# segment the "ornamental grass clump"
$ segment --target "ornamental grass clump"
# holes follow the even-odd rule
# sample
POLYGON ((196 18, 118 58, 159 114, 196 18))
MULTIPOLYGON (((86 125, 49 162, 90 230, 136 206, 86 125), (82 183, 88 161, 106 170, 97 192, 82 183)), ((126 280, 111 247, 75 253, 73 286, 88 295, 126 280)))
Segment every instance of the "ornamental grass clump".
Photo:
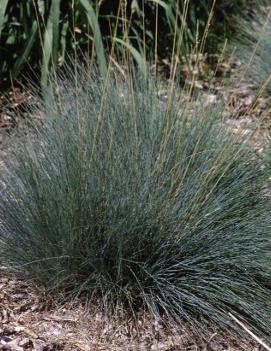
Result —
POLYGON ((159 80, 130 74, 126 81, 112 75, 105 80, 85 69, 80 69, 71 76, 54 78, 52 92, 44 103, 40 102, 38 110, 30 113, 41 117, 32 122, 27 133, 16 139, 12 153, 4 163, 4 170, 1 174, 0 236, 1 260, 12 270, 47 287, 49 291, 68 297, 80 296, 94 303, 99 302, 102 309, 110 314, 121 306, 136 315, 137 311, 148 311, 156 318, 163 317, 190 325, 195 332, 204 332, 206 323, 213 323, 225 329, 240 331, 227 314, 231 313, 260 336, 270 332, 271 301, 270 242, 270 196, 266 190, 269 174, 268 163, 259 158, 242 133, 233 133, 223 121, 223 106, 205 106, 199 95, 195 101, 182 98, 175 87, 170 86, 167 92, 161 91, 159 80))
POLYGON ((254 13, 253 18, 240 20, 239 29, 239 35, 237 43, 237 55, 246 65, 244 72, 245 77, 250 79, 259 88, 265 87, 268 94, 271 94, 271 62, 270 58, 271 54, 271 9, 269 5, 268 7, 263 7, 254 13))

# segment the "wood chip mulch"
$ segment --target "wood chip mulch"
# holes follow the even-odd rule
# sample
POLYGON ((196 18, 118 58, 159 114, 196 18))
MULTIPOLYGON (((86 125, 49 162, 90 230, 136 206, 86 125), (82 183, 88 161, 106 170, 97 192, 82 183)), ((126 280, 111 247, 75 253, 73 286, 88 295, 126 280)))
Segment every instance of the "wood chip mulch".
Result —
POLYGON ((210 331, 210 339, 204 342, 183 329, 163 327, 148 317, 140 318, 136 324, 130 321, 115 322, 107 320, 100 312, 88 312, 78 301, 65 306, 49 306, 44 298, 44 294, 32 283, 27 283, 11 276, 1 276, 0 281, 0 351, 7 351, 125 351, 235 351, 264 351, 251 340, 251 342, 230 337, 222 332, 214 329, 210 331))

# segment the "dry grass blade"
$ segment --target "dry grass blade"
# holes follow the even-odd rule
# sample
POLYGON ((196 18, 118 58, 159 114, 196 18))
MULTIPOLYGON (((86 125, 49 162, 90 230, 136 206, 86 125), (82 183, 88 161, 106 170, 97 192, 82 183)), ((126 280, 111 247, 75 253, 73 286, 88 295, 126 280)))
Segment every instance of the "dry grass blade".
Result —
POLYGON ((253 337, 253 339, 257 341, 260 345, 264 347, 266 350, 271 351, 271 347, 270 347, 262 340, 252 332, 240 321, 233 315, 230 312, 229 315, 237 324, 241 326, 243 330, 245 330, 249 335, 253 337))

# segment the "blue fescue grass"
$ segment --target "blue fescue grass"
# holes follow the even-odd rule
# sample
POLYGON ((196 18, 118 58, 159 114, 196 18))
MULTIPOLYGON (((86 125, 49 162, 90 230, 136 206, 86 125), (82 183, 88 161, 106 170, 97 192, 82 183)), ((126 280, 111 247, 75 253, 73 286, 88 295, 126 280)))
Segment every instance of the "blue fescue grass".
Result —
POLYGON ((270 59, 271 51, 271 10, 270 5, 263 7, 254 12, 253 18, 245 19, 240 19, 239 28, 239 34, 237 42, 237 55, 246 66, 244 71, 245 77, 250 79, 255 84, 257 88, 266 88, 267 93, 271 95, 271 63, 270 59))
POLYGON ((1 174, 0 243, 2 258, 11 269, 46 286, 51 291, 69 296, 80 296, 100 303, 101 307, 110 313, 122 306, 135 313, 140 310, 149 310, 156 318, 163 316, 190 324, 196 332, 204 332, 205 323, 212 322, 226 329, 239 331, 227 314, 232 312, 258 335, 270 332, 271 300, 270 243, 270 198, 265 190, 269 183, 270 168, 245 141, 241 133, 234 133, 222 122, 223 106, 204 107, 204 102, 199 95, 195 102, 182 99, 176 89, 169 88, 167 99, 159 98, 159 79, 145 78, 131 74, 125 81, 110 75, 106 81, 82 67, 72 75, 53 78, 53 92, 45 104, 40 102, 39 111, 29 111, 42 116, 39 121, 33 122, 27 134, 17 139, 12 155, 6 160, 4 170, 1 174))

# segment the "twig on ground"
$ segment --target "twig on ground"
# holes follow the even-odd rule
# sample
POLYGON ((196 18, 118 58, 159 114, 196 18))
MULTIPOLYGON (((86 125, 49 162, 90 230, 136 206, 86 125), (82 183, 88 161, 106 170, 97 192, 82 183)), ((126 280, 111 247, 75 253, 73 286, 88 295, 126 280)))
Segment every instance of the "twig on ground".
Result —
POLYGON ((227 314, 238 324, 250 335, 261 345, 262 345, 266 350, 271 351, 271 348, 263 341, 252 332, 241 322, 234 316, 230 313, 227 314))

